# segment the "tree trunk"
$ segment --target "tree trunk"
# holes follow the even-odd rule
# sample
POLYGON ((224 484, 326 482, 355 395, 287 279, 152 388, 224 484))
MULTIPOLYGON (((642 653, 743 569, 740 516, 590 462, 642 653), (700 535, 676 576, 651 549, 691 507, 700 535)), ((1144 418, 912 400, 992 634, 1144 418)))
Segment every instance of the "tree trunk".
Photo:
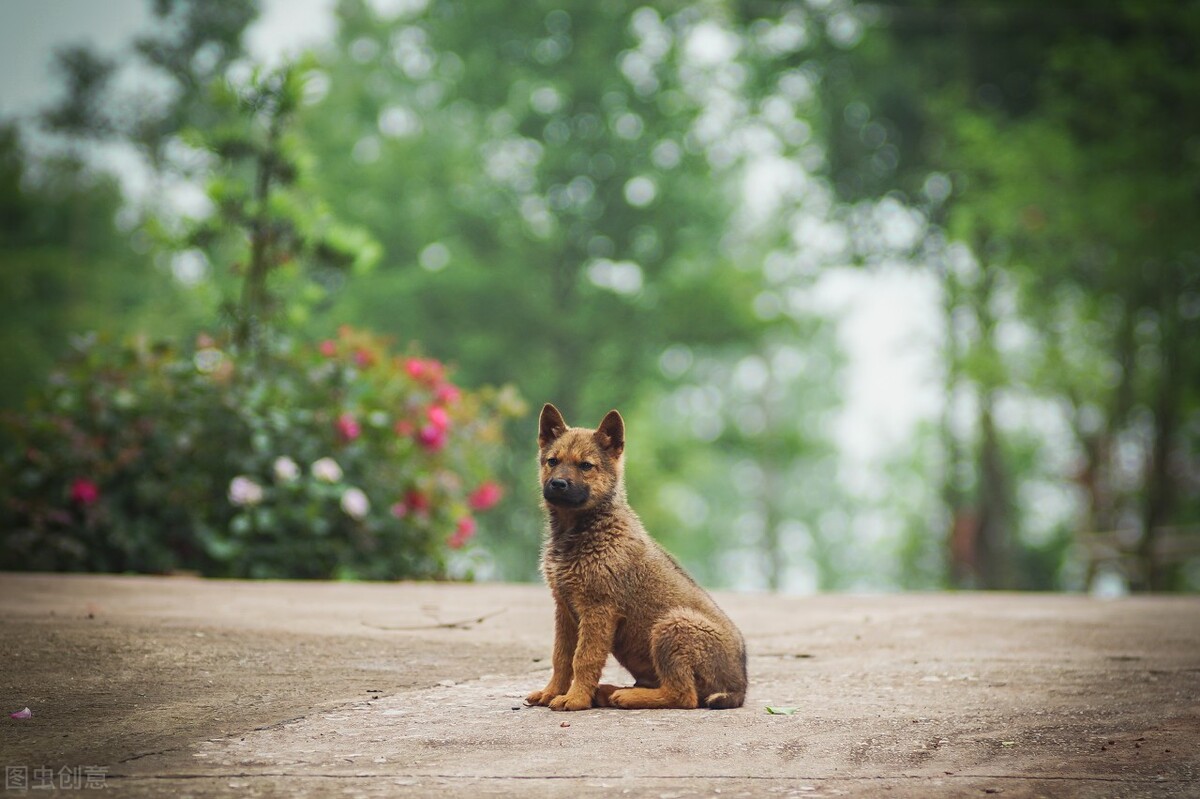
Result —
POLYGON ((1154 432, 1144 480, 1144 499, 1141 536, 1137 550, 1140 572, 1134 583, 1135 590, 1157 591, 1165 588, 1164 573, 1155 555, 1155 546, 1159 530, 1170 517, 1174 495, 1169 465, 1172 443, 1178 429, 1181 386, 1180 379, 1182 337, 1180 333, 1175 297, 1166 298, 1162 315, 1160 369, 1160 377, 1154 404, 1154 432))
POLYGON ((943 357, 945 366, 944 391, 945 401, 942 411, 939 430, 943 458, 940 494, 944 511, 943 527, 945 531, 950 584, 961 587, 970 583, 974 562, 975 515, 965 505, 963 493, 958 485, 961 449, 953 424, 953 405, 960 381, 960 356, 954 323, 954 312, 959 300, 959 290, 956 280, 947 267, 943 265, 942 278, 944 337, 943 357))
POLYGON ((977 503, 979 510, 976 547, 978 576, 981 588, 1004 589, 1015 587, 1012 574, 1011 515, 1007 469, 993 417, 994 396, 988 391, 981 399, 979 422, 981 439, 979 453, 977 503))
MULTIPOLYGON (((961 496, 961 490, 952 482, 944 489, 948 497, 958 501, 958 507, 952 507, 951 553, 955 583, 962 586, 996 589, 1013 587, 1012 562, 1012 520, 1008 471, 993 412, 997 392, 996 377, 991 371, 984 371, 977 379, 979 406, 977 426, 979 440, 975 460, 976 486, 971 501, 961 496)), ((998 361, 994 340, 995 321, 991 311, 991 301, 997 270, 982 264, 977 286, 965 297, 962 306, 974 313, 979 333, 973 348, 986 360, 998 361)), ((987 237, 981 233, 975 240, 975 252, 986 253, 987 237)), ((949 479, 955 480, 956 462, 949 464, 949 479)), ((959 357, 955 350, 952 363, 957 372, 959 357)), ((947 310, 952 316, 955 306, 949 302, 947 310)))
POLYGON ((778 592, 782 587, 786 564, 781 545, 780 534, 781 515, 779 511, 779 502, 776 470, 780 467, 769 461, 762 461, 763 471, 762 490, 763 488, 762 507, 764 527, 763 553, 765 564, 765 573, 768 589, 773 592, 778 592))
MULTIPOLYGON (((1118 501, 1113 476, 1113 455, 1116 439, 1124 425, 1133 404, 1134 379, 1136 374, 1136 342, 1134 336, 1134 316, 1129 306, 1124 306, 1114 342, 1114 357, 1120 368, 1119 382, 1113 392, 1103 429, 1093 432, 1084 429, 1080 417, 1084 402, 1072 391, 1071 398, 1073 413, 1072 427, 1084 455, 1085 461, 1078 474, 1077 480, 1086 495, 1086 504, 1077 535, 1077 541, 1093 533, 1115 531, 1119 524, 1118 501)), ((1096 576, 1097 562, 1089 560, 1084 580, 1085 590, 1090 588, 1096 576)))
POLYGON ((267 154, 263 154, 258 159, 255 192, 257 208, 251 228, 249 261, 243 285, 236 336, 236 342, 240 348, 248 348, 257 355, 261 340, 260 329, 265 313, 266 293, 268 234, 267 204, 270 190, 271 170, 267 154))

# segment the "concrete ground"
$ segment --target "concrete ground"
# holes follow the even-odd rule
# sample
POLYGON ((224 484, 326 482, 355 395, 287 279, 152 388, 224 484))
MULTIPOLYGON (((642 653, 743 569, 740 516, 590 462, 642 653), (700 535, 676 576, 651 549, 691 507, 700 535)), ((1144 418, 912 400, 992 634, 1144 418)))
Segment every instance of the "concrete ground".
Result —
POLYGON ((20 575, 0 574, 0 765, 5 766, 6 796, 47 787, 70 790, 90 784, 127 796, 627 796, 1098 797, 1200 797, 1200 598, 1138 598, 1104 601, 1075 596, 980 594, 790 597, 721 595, 717 598, 748 636, 751 685, 746 707, 728 711, 624 711, 611 709, 566 713, 522 706, 522 696, 546 682, 552 630, 551 601, 544 587, 511 585, 369 584, 207 581, 185 578, 20 575), (768 715, 766 706, 796 708, 793 715, 768 715), (27 706, 33 717, 14 721, 7 714, 27 706))

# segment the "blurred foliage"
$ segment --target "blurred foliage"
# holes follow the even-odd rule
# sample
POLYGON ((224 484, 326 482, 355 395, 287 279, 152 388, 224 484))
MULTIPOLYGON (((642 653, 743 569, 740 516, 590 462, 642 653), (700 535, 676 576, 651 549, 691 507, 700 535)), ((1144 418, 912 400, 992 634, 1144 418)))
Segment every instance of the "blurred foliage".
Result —
MULTIPOLYGON (((343 327, 319 346, 320 358, 294 337, 326 295, 331 274, 364 273, 378 260, 379 248, 366 232, 337 222, 311 179, 310 158, 293 122, 309 68, 302 62, 267 71, 251 67, 192 93, 189 105, 141 122, 204 122, 175 129, 156 145, 203 163, 211 212, 189 220, 160 212, 143 216, 137 236, 158 246, 164 264, 181 283, 197 285, 199 302, 228 323, 223 346, 202 334, 194 351, 178 352, 170 345, 95 346, 80 338, 76 353, 22 413, 11 413, 4 432, 13 445, 6 466, 2 527, 6 532, 5 567, 133 571, 197 570, 207 575, 384 578, 447 576, 446 547, 461 549, 476 533, 474 513, 492 507, 503 493, 486 463, 501 443, 502 420, 523 410, 514 390, 466 392, 446 379, 446 369, 437 359, 393 357, 379 338, 343 327)), ((188 89, 213 67, 198 65, 212 15, 195 4, 159 3, 165 17, 183 8, 182 29, 160 41, 141 40, 138 52, 188 89)), ((73 141, 110 136, 145 145, 136 118, 120 129, 97 117, 98 98, 74 90, 47 122, 73 141)), ((62 57, 73 86, 104 87, 113 66, 74 49, 62 57)), ((217 35, 236 39, 248 16, 218 19, 217 35)), ((471 561, 460 559, 456 575, 470 575, 471 561)))
POLYGON ((342 0, 337 8, 338 32, 319 99, 306 108, 303 125, 318 155, 318 173, 339 213, 361 221, 380 239, 388 259, 377 279, 348 285, 330 318, 368 318, 385 330, 407 338, 447 330, 428 341, 432 352, 453 357, 472 378, 496 383, 518 374, 523 392, 595 414, 633 401, 658 374, 658 356, 670 343, 719 345, 752 339, 762 325, 749 311, 759 278, 753 270, 736 270, 720 243, 733 202, 727 175, 714 174, 688 133, 702 106, 679 85, 677 40, 695 20, 682 13, 668 21, 637 3, 576 4, 568 11, 547 0, 515 5, 434 0, 420 14, 381 18, 365 0, 342 0))
POLYGON ((1050 575, 1064 562, 1061 529, 1052 548, 1032 539, 1028 519, 1040 514, 1019 496, 1050 480, 1071 486, 1082 495, 1082 512, 1073 523, 1080 532, 1122 531, 1136 543, 1139 565, 1127 576, 1136 588, 1177 588, 1185 584, 1182 563, 1158 564, 1155 541, 1168 530, 1200 537, 1195 486, 1200 363, 1194 343, 1200 339, 1200 239, 1193 224, 1200 167, 1200 115, 1190 98, 1200 91, 1200 64, 1194 44, 1200 32, 1200 3, 1061 3, 1052 9, 1030 2, 927 2, 879 3, 862 8, 863 38, 852 51, 829 54, 825 82, 834 183, 842 197, 854 202, 889 192, 924 209, 932 224, 928 262, 937 272, 946 302, 947 418, 943 426, 943 498, 948 526, 960 540, 953 567, 961 584, 1000 587, 1044 584, 1020 575, 1050 575), (1022 456, 1021 442, 1030 431, 995 420, 997 406, 1015 399, 1032 406, 1047 398, 1061 409, 1075 451, 1065 460, 1049 441, 1022 456), (974 402, 976 417, 969 426, 951 418, 957 396, 974 402))
POLYGON ((0 407, 18 408, 26 394, 41 384, 72 336, 101 328, 119 334, 140 330, 157 335, 176 329, 182 317, 188 317, 189 301, 170 276, 155 268, 144 238, 121 229, 115 221, 124 201, 115 178, 97 173, 70 156, 32 162, 12 125, 0 129, 0 262, 4 291, 0 293, 0 407))
MULTIPOLYGON (((266 418, 268 401, 320 416, 358 391, 305 398, 319 341, 354 360, 343 324, 421 345, 438 363, 452 363, 462 385, 512 384, 524 398, 554 401, 574 424, 592 424, 615 405, 628 419, 630 496, 652 532, 708 584, 792 589, 903 587, 1065 588, 1089 584, 1085 546, 1091 532, 1115 531, 1138 555, 1125 579, 1136 588, 1195 588, 1195 565, 1156 557, 1163 535, 1196 537, 1198 491, 1200 251, 1196 230, 1200 4, 974 2, 587 3, 338 0, 332 36, 294 64, 267 71, 247 56, 241 40, 259 10, 255 1, 154 0, 150 30, 117 58, 78 47, 58 55, 65 93, 41 121, 66 142, 62 159, 31 158, 11 130, 2 139, 3 266, 15 289, 0 299, 6 346, 0 397, 7 407, 42 380, 72 335, 91 328, 190 337, 223 319, 231 332, 220 349, 236 376, 225 388, 266 418), (853 468, 847 456, 839 330, 820 297, 848 268, 891 269, 901 264, 928 276, 940 294, 942 408, 891 455, 853 468), (150 171, 149 190, 123 202, 116 183, 86 165, 97 146, 131 148, 150 171), (132 64, 156 91, 125 92, 119 76, 132 64), (171 201, 202 184, 206 195, 181 215, 171 201)), ((509 488, 457 573, 533 579, 540 536, 531 420, 518 416, 516 394, 485 393, 483 416, 513 443, 477 442, 488 470, 464 472, 509 488)), ((209 540, 232 553, 232 520, 263 544, 235 568, 201 546, 211 573, 287 573, 292 550, 267 534, 299 523, 283 509, 265 449, 208 467, 224 508, 209 540)), ((438 545, 464 500, 450 498, 434 534, 382 518, 351 525, 329 486, 305 477, 324 518, 337 518, 345 556, 318 545, 322 574, 446 573, 438 545), (366 570, 359 561, 362 529, 386 522, 412 552, 366 570)), ((372 511, 441 468, 419 460, 367 486, 370 457, 400 457, 381 440, 342 468, 365 488, 372 511)), ((104 568, 170 568, 150 526, 104 568), (144 546, 149 565, 122 566, 144 546)), ((61 468, 46 491, 86 530, 85 497, 61 468)), ((410 397, 378 389, 379 406, 345 408, 371 441, 363 412, 403 417, 410 397)), ((327 426, 305 430, 307 466, 332 446, 327 426)), ((135 489, 129 475, 95 487, 103 499, 135 489)), ((77 357, 111 361, 112 349, 77 357)))
POLYGON ((303 95, 306 70, 304 64, 290 64, 274 71, 251 70, 240 83, 218 82, 213 86, 211 102, 220 121, 206 130, 184 129, 180 139, 188 146, 208 153, 213 159, 207 194, 215 212, 186 226, 178 258, 192 258, 203 264, 230 262, 235 291, 225 288, 220 308, 233 327, 233 341, 239 349, 261 356, 268 350, 277 318, 293 327, 305 325, 313 308, 326 299, 329 287, 342 281, 346 272, 362 274, 372 269, 379 257, 379 246, 366 231, 340 223, 331 213, 311 179, 311 158, 295 128, 293 115, 303 95))
MULTIPOLYGON (((682 407, 664 391, 687 393, 708 380, 695 372, 664 376, 664 352, 729 375, 743 358, 757 356, 774 330, 796 337, 791 318, 766 319, 753 309, 767 282, 755 262, 764 255, 761 242, 739 243, 731 232, 745 174, 741 158, 727 151, 744 119, 712 117, 713 100, 737 102, 745 65, 695 64, 686 44, 696 36, 736 37, 719 15, 691 3, 657 9, 634 2, 562 5, 548 0, 513 5, 435 0, 419 10, 383 15, 365 0, 343 0, 337 5, 337 33, 301 118, 317 159, 317 172, 338 214, 366 225, 387 253, 370 280, 349 282, 320 326, 351 318, 404 338, 419 338, 438 356, 453 359, 470 382, 514 381, 524 396, 555 402, 574 424, 595 424, 609 408, 620 407, 630 421, 630 456, 646 466, 630 470, 633 499, 657 536, 718 585, 733 578, 719 564, 733 553, 755 549, 736 536, 715 534, 745 497, 722 476, 739 460, 757 458, 754 441, 720 438, 748 398, 708 394, 715 434, 697 440, 688 417, 708 400, 682 407), (688 490, 712 497, 711 515, 681 527, 668 483, 679 484, 693 464, 710 476, 688 490), (663 418, 662 408, 674 405, 680 418, 663 418), (696 525, 714 533, 697 539, 696 525)), ((516 499, 504 530, 484 540, 502 575, 534 578, 542 526, 533 469, 533 428, 528 420, 511 434, 518 447, 507 465, 506 482, 531 486, 516 499)), ((777 430, 755 429, 754 438, 766 442, 822 409, 786 403, 777 430)), ((811 469, 827 444, 815 433, 816 447, 788 438, 797 468, 811 469)), ((773 569, 750 555, 749 579, 760 581, 773 569)), ((821 325, 807 314, 801 325, 810 332, 821 325)))
POLYGON ((446 547, 462 548, 476 531, 475 515, 501 499, 488 462, 501 440, 503 417, 524 411, 513 392, 465 391, 450 381, 442 364, 413 352, 397 356, 376 336, 346 328, 318 348, 302 347, 273 353, 270 371, 259 370, 254 359, 205 336, 185 351, 139 339, 121 347, 85 340, 27 413, 8 413, 3 421, 15 446, 6 451, 0 471, 5 489, 0 497, 1 569, 148 571, 194 570, 210 576, 344 578, 445 577, 449 572, 446 547))

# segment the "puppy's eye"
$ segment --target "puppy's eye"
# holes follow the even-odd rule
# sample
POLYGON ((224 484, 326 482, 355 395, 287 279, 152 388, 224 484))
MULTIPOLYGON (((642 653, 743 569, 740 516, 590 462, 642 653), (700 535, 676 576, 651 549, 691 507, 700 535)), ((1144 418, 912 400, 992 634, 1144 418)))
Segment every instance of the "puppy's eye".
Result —
POLYGON ((559 463, 559 459, 552 457, 548 458, 546 462, 548 466, 553 467, 557 466, 559 463))
POLYGON ((579 468, 583 471, 588 471, 594 468, 594 464, 584 461, 579 464, 579 468))

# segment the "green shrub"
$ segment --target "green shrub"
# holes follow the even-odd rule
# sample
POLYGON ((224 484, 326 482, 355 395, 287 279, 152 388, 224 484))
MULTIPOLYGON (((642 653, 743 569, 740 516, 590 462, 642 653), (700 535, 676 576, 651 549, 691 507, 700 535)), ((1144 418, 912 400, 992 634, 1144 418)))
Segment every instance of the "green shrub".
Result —
POLYGON ((4 433, 10 440, 0 470, 0 568, 13 570, 192 571, 215 576, 391 579, 446 576, 448 550, 467 545, 475 529, 475 516, 500 500, 500 487, 489 479, 491 462, 500 451, 503 418, 524 411, 513 389, 468 391, 452 384, 442 364, 413 352, 393 356, 384 340, 344 327, 337 338, 312 347, 278 345, 270 354, 240 358, 224 344, 202 336, 189 351, 138 340, 117 347, 84 341, 25 412, 4 417, 4 433))

